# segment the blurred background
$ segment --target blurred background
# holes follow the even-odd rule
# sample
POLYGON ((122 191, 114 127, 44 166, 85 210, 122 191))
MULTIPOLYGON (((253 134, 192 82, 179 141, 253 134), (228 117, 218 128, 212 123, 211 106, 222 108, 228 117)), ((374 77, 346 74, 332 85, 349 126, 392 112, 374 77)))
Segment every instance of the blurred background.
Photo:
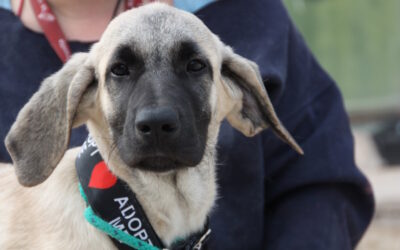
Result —
POLYGON ((377 204, 375 217, 367 233, 356 250, 400 250, 400 0, 283 0, 286 5, 291 16, 312 51, 322 65, 337 82, 343 93, 345 104, 351 120, 356 146, 356 161, 358 165, 368 177, 373 187, 377 204))

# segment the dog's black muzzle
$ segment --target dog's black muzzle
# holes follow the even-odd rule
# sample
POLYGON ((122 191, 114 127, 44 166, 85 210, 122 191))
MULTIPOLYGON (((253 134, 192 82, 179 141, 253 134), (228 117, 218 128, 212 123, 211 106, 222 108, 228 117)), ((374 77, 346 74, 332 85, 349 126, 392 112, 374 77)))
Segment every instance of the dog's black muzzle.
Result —
POLYGON ((202 136, 197 127, 196 120, 192 114, 185 109, 179 110, 171 105, 164 106, 148 106, 138 109, 133 119, 129 119, 131 126, 125 126, 126 135, 122 139, 122 144, 119 149, 122 158, 129 166, 159 172, 186 167, 192 167, 199 164, 204 153, 206 135, 202 136))
POLYGON ((211 114, 209 104, 207 85, 187 77, 180 77, 173 73, 175 70, 159 70, 157 74, 149 71, 133 82, 118 83, 119 94, 115 100, 116 108, 114 116, 119 118, 112 125, 119 153, 122 159, 128 166, 153 171, 166 171, 179 168, 197 166, 202 160, 206 145, 207 135, 211 114))

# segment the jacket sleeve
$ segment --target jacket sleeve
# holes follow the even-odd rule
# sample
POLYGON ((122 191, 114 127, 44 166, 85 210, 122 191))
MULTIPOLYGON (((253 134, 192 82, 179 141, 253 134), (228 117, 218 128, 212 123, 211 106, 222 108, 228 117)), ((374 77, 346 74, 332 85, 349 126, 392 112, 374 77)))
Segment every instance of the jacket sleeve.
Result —
POLYGON ((342 105, 340 94, 334 84, 325 89, 310 103, 302 107, 300 111, 283 121, 301 144, 305 152, 305 156, 299 156, 292 152, 288 152, 283 149, 282 143, 268 133, 263 138, 265 150, 266 173, 265 180, 265 224, 264 248, 273 250, 286 249, 310 250, 315 249, 353 249, 366 229, 371 219, 373 212, 373 199, 370 185, 356 167, 353 158, 353 142, 347 117, 342 105))
MULTIPOLYGON (((261 68, 266 86, 272 96, 278 115, 284 124, 303 148, 305 153, 303 157, 290 150, 269 131, 263 134, 263 139, 265 170, 265 200, 264 243, 265 249, 277 250, 282 249, 312 250, 317 249, 354 249, 370 222, 374 211, 374 202, 371 186, 354 163, 354 144, 349 122, 340 92, 334 82, 319 65, 286 14, 281 14, 279 18, 281 23, 287 23, 285 53, 281 55, 279 75, 266 68, 261 68)), ((283 9, 283 6, 276 5, 276 9, 283 9)))

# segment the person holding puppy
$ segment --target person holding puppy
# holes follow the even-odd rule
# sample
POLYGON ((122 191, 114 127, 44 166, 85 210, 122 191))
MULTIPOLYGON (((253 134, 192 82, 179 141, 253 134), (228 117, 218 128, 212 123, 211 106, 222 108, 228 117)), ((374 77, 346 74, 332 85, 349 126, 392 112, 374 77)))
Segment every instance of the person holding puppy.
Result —
MULTIPOLYGON (((269 130, 253 138, 246 138, 225 122, 220 131, 218 166, 219 199, 216 207, 210 215, 210 226, 213 232, 209 244, 210 249, 353 249, 368 226, 373 212, 373 199, 371 189, 366 179, 356 167, 353 158, 353 143, 347 117, 344 110, 340 94, 335 84, 321 68, 309 51, 287 15, 283 5, 279 0, 236 0, 204 1, 203 5, 191 6, 189 1, 166 1, 192 11, 215 33, 219 35, 222 41, 234 48, 235 52, 254 61, 259 65, 262 77, 279 117, 304 150, 305 156, 299 156, 282 142, 269 130)), ((64 61, 74 52, 87 51, 92 43, 98 39, 112 17, 125 10, 129 1, 89 0, 82 1, 47 0, 54 16, 43 11, 42 18, 57 18, 67 44, 51 44, 51 39, 46 39, 39 22, 36 18, 33 1, 26 1, 21 9, 20 1, 12 0, 6 9, 0 9, 0 53, 4 56, 0 60, 0 105, 2 114, 0 118, 0 139, 3 140, 18 112, 36 90, 42 79, 61 68, 64 61)), ((79 146, 86 136, 85 129, 73 132, 72 145, 79 146)), ((3 145, 0 148, 0 161, 9 163, 10 159, 3 145)))

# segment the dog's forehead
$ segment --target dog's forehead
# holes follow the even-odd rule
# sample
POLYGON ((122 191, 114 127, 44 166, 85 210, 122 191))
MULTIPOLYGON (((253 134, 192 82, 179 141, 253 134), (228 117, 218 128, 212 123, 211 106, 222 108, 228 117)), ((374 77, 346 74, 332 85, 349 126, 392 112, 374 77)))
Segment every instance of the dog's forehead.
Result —
POLYGON ((144 54, 150 54, 156 49, 166 53, 171 49, 181 42, 192 41, 207 54, 215 53, 216 45, 214 41, 214 36, 204 24, 196 17, 190 13, 185 12, 163 4, 151 4, 146 6, 128 11, 119 16, 111 22, 100 41, 105 56, 109 58, 115 49, 123 45, 134 45, 137 50, 144 54))

